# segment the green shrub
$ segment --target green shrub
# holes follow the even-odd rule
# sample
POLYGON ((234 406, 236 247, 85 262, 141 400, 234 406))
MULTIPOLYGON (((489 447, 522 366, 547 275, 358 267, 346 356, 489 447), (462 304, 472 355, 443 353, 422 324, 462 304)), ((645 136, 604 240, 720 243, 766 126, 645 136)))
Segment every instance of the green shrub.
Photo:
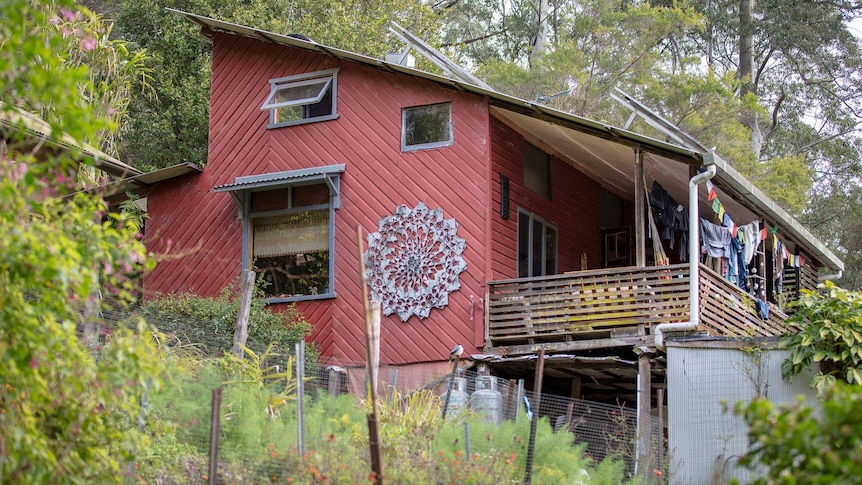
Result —
POLYGON ((747 404, 738 402, 734 411, 743 417, 748 425, 750 449, 740 460, 739 464, 763 474, 753 484, 862 484, 862 422, 859 418, 859 411, 862 407, 862 387, 840 383, 836 383, 829 388, 824 397, 822 413, 818 416, 811 407, 799 404, 777 406, 766 399, 757 399, 747 404))
POLYGON ((788 320, 802 327, 801 331, 792 333, 783 337, 781 342, 792 354, 782 364, 782 375, 788 379, 817 364, 820 372, 815 376, 813 385, 821 395, 836 381, 862 385, 862 293, 841 288, 828 281, 821 286, 821 292, 801 290, 802 296, 798 299, 796 313, 788 320))
MULTIPOLYGON (((239 307, 239 301, 236 283, 224 288, 218 297, 201 297, 190 293, 159 295, 144 303, 143 312, 147 320, 165 332, 173 334, 183 342, 199 344, 204 353, 211 356, 221 356, 224 351, 231 351, 239 307)), ((273 354, 284 355, 292 353, 294 344, 309 334, 311 326, 293 304, 284 306, 276 312, 266 305, 262 292, 258 286, 254 292, 251 305, 246 346, 255 352, 260 353, 273 343, 273 354)), ((313 348, 307 350, 307 360, 316 361, 313 348)))

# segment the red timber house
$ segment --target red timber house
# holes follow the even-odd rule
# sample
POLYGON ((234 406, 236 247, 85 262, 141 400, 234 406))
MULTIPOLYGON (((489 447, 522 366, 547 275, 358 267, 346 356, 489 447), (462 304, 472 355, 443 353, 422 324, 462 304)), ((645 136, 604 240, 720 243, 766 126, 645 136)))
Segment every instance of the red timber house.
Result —
POLYGON ((381 364, 403 369, 398 382, 414 368, 444 373, 450 349, 457 343, 494 375, 531 380, 538 350, 546 350, 545 391, 600 400, 634 400, 639 377, 661 387, 663 338, 681 333, 714 337, 775 336, 785 330, 782 304, 801 288, 815 288, 820 274, 841 272, 844 264, 826 247, 715 154, 643 136, 498 93, 490 88, 286 36, 178 11, 200 27, 213 46, 208 164, 203 171, 169 178, 151 186, 148 196, 147 242, 152 252, 178 255, 163 262, 144 280, 147 294, 191 291, 214 296, 249 267, 268 281, 272 306, 295 302, 314 328, 310 338, 325 363, 360 366, 366 356, 356 226, 369 236, 365 256, 372 295, 383 301, 381 364), (692 262, 681 249, 697 235, 676 212, 697 214, 720 227, 726 213, 738 227, 758 224, 746 291, 725 276, 721 257, 692 262))

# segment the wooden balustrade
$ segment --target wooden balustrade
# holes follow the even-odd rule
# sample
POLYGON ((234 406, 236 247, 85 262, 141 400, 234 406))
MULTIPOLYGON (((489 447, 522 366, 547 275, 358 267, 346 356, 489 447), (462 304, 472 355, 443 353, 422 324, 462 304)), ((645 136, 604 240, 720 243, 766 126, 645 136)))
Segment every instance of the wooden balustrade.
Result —
MULTIPOLYGON (((652 327, 662 323, 684 322, 689 320, 689 266, 685 264, 666 266, 632 267, 582 271, 550 276, 497 281, 489 283, 488 310, 486 317, 486 342, 489 349, 512 355, 532 352, 540 344, 557 351, 573 350, 622 345, 646 341, 652 327)), ((773 305, 769 305, 769 318, 762 319, 753 298, 701 264, 701 324, 698 329, 713 335, 740 337, 747 336, 776 336, 783 332, 786 316, 773 305)))

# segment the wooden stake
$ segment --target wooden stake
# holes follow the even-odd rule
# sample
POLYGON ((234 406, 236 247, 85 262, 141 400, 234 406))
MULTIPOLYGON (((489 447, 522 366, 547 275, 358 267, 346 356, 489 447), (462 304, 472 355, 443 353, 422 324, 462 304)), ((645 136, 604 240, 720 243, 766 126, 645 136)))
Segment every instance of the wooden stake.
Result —
POLYGON ((638 375, 637 388, 638 392, 637 407, 637 444, 635 473, 643 477, 644 481, 648 483, 652 477, 652 457, 650 452, 651 436, 651 403, 652 399, 651 390, 651 372, 650 353, 645 351, 638 355, 638 375))
MULTIPOLYGON (((377 405, 376 386, 376 369, 373 369, 374 327, 374 317, 372 307, 369 301, 364 258, 361 226, 357 226, 357 241, 359 268, 366 327, 366 358, 367 394, 371 402, 371 413, 368 417, 369 435, 369 442, 374 484, 383 485, 383 480, 377 405)), ((378 301, 377 306, 378 312, 378 336, 379 334, 379 313, 380 305, 378 301)))
POLYGON ((241 281, 241 286, 240 303, 237 320, 236 328, 233 341, 232 354, 239 358, 244 358, 244 352, 240 346, 246 346, 248 335, 248 324, 250 313, 251 300, 253 295, 255 272, 251 270, 244 270, 241 281))
POLYGON ((207 483, 213 485, 217 483, 217 475, 218 455, 220 428, 220 407, 222 395, 222 388, 213 389, 211 412, 211 423, 210 446, 209 467, 208 472, 207 483))

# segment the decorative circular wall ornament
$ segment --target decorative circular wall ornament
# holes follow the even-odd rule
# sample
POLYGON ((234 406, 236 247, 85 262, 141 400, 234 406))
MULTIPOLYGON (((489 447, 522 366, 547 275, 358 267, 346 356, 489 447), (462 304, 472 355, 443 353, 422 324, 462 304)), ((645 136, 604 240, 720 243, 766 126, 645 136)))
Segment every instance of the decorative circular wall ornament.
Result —
POLYGON ((461 258, 466 245, 465 240, 456 235, 458 225, 454 219, 444 219, 442 208, 431 210, 421 201, 415 208, 411 209, 404 205, 398 206, 394 215, 380 218, 378 231, 367 235, 368 248, 365 253, 366 275, 372 300, 380 301, 385 316, 396 312, 402 321, 407 321, 412 314, 422 319, 428 316, 432 308, 444 308, 448 303, 448 294, 460 288, 459 274, 466 269, 466 262, 461 258))

